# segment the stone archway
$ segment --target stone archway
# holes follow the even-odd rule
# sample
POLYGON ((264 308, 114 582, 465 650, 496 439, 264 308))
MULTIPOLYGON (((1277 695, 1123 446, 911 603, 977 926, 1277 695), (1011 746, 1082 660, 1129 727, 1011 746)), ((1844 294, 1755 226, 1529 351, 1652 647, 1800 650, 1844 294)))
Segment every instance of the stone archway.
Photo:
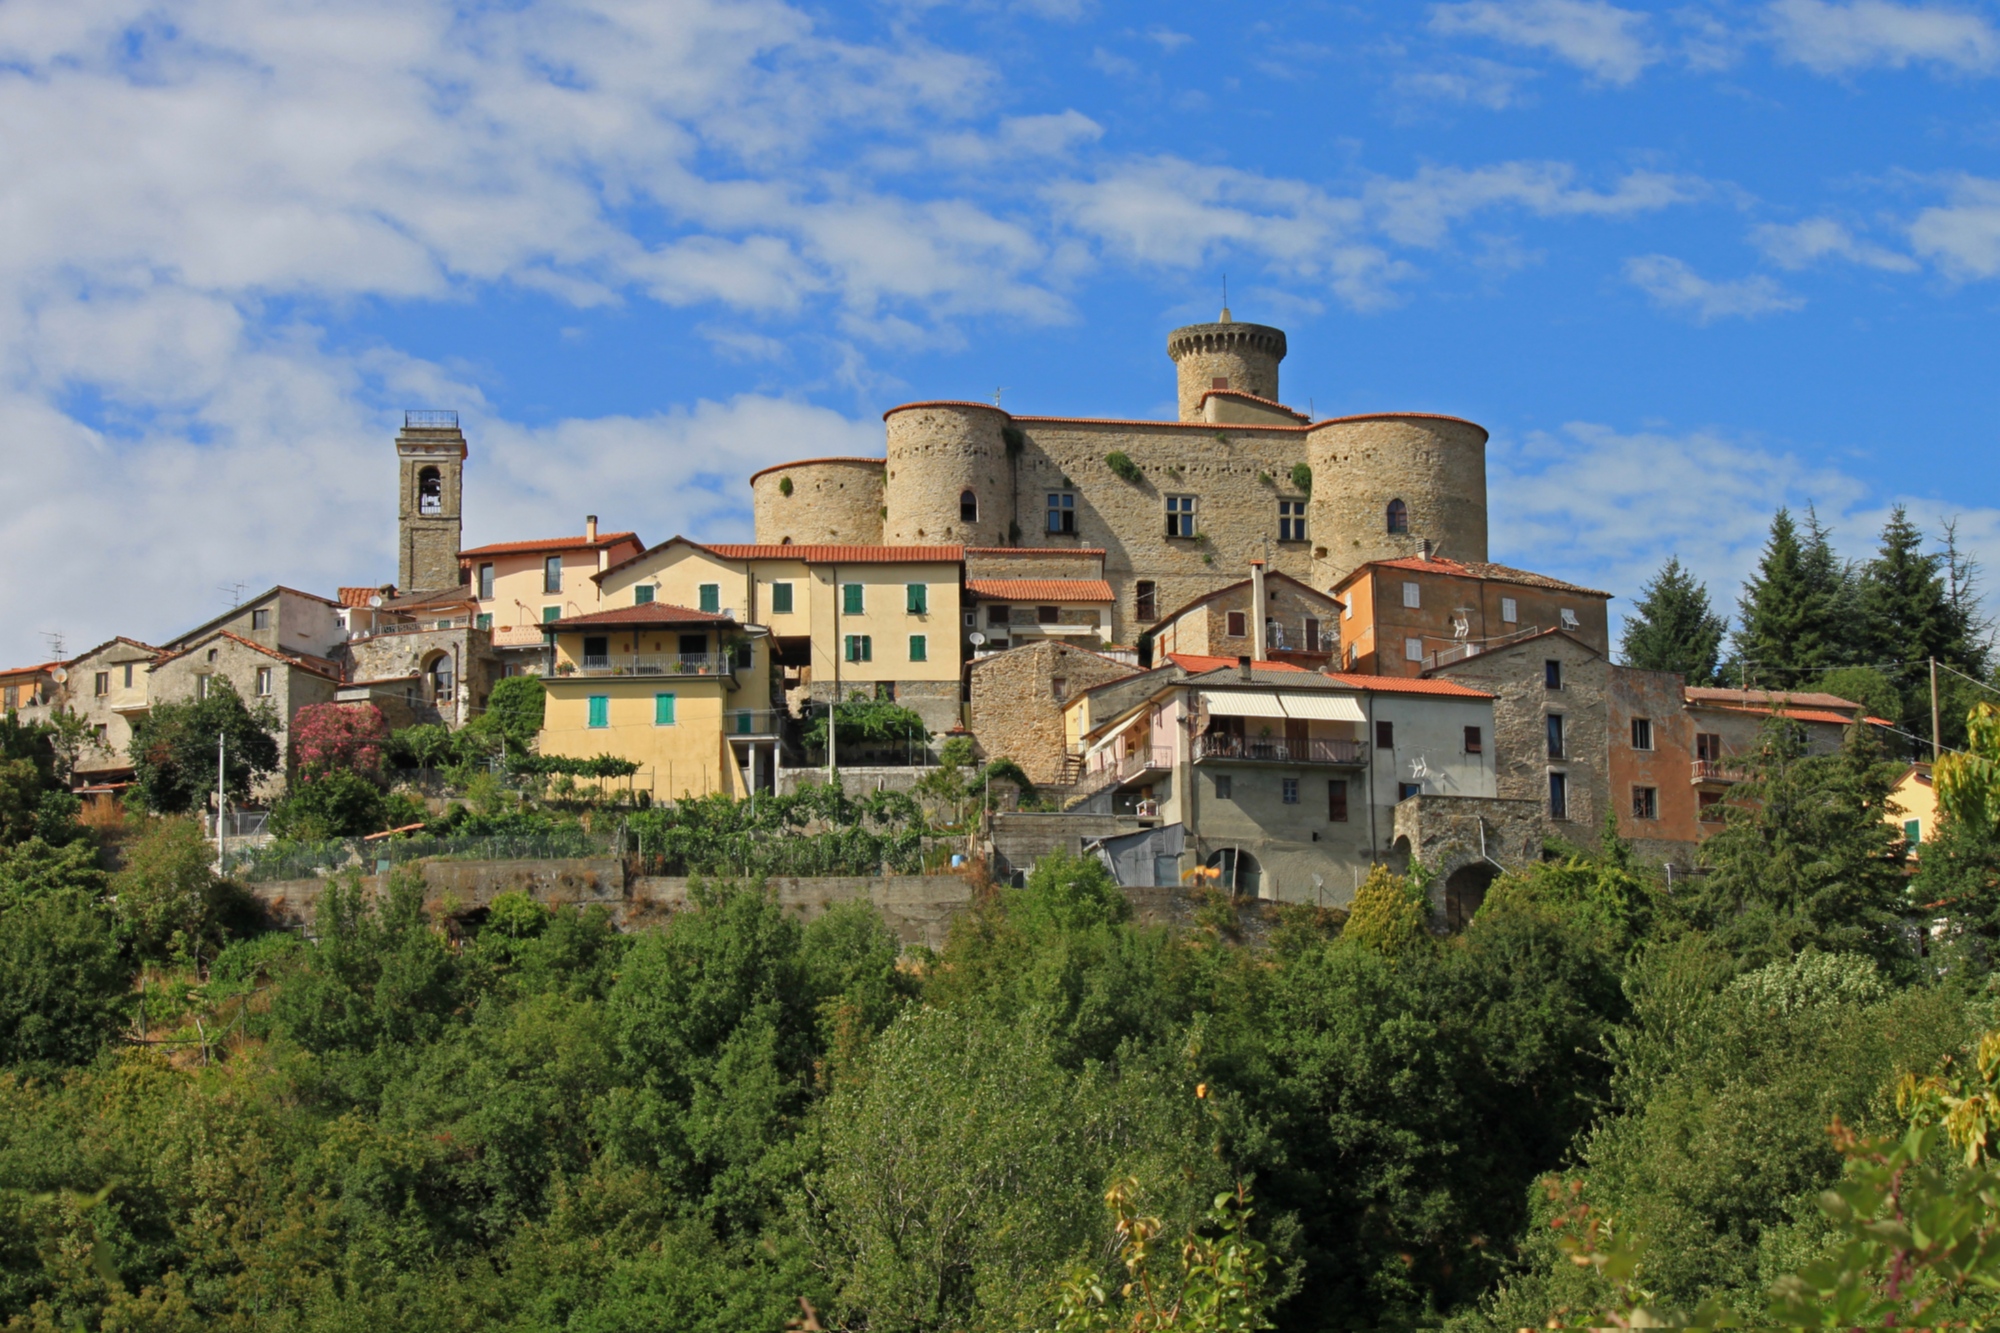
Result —
POLYGON ((1456 868, 1445 878, 1443 892, 1445 929, 1450 933, 1461 933, 1470 923, 1499 872, 1490 862, 1473 861, 1456 868))

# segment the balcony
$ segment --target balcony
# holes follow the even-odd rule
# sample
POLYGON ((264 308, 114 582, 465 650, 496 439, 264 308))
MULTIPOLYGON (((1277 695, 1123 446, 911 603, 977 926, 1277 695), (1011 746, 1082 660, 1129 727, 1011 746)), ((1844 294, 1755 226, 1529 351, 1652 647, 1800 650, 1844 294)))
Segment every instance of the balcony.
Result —
POLYGON ((736 670, 733 657, 726 654, 703 654, 648 657, 621 655, 587 656, 576 666, 561 662, 556 669, 556 678, 575 677, 597 678, 626 676, 653 677, 733 676, 736 670))
POLYGON ((1174 763, 1174 752, 1172 746, 1139 746, 1126 755, 1114 757, 1107 754, 1098 757, 1100 761, 1091 770, 1091 776, 1096 779, 1101 775, 1110 782, 1121 785, 1143 779, 1147 774, 1172 770, 1174 763))
POLYGON ((1691 784, 1733 784, 1747 781, 1748 773, 1740 768, 1725 765, 1722 761, 1702 759, 1692 760, 1691 784))
POLYGON ((1194 759, 1198 763, 1211 761, 1360 766, 1367 762, 1367 748, 1364 742, 1352 740, 1314 739, 1298 742, 1281 739, 1244 738, 1220 734, 1208 734, 1196 738, 1194 759))

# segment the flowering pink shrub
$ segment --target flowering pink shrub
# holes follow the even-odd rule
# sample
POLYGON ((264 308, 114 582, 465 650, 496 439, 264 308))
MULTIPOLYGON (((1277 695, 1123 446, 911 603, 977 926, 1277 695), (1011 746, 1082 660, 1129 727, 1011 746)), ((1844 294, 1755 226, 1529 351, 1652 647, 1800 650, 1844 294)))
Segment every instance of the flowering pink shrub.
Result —
POLYGON ((348 771, 372 779, 379 775, 389 731, 381 710, 373 703, 308 705, 297 712, 293 726, 293 747, 302 780, 309 781, 335 771, 348 771))

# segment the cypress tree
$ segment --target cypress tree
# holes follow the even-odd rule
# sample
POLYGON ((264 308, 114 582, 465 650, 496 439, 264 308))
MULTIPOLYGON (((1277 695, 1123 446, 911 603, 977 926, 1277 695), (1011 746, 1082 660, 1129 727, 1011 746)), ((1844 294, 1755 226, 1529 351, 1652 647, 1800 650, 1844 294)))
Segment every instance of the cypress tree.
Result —
POLYGON ((1712 612, 1707 587, 1695 579, 1674 556, 1644 588, 1634 616, 1625 621, 1622 638, 1622 654, 1628 666, 1676 672, 1690 685, 1708 685, 1716 681, 1720 649, 1728 628, 1726 619, 1712 612))
POLYGON ((1744 684, 1759 688, 1808 688, 1819 670, 1853 660, 1849 643, 1855 636, 1852 618, 1842 619, 1853 594, 1851 577, 1833 552, 1827 533, 1810 512, 1804 537, 1787 509, 1778 509, 1756 572, 1746 583, 1739 605, 1739 626, 1733 643, 1744 684))
POLYGON ((1878 554, 1862 571, 1859 590, 1866 651, 1876 664, 1917 664, 1934 657, 1947 660, 1953 656, 1950 635, 1953 612, 1941 572, 1942 557, 1923 551, 1924 535, 1908 518, 1903 507, 1897 506, 1882 530, 1878 554))

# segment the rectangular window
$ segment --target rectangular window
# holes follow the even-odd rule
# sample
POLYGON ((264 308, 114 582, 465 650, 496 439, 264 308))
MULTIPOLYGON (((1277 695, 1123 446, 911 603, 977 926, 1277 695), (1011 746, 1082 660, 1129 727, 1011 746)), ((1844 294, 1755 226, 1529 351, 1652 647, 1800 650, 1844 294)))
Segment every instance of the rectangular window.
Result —
POLYGON ((1561 759, 1565 757, 1565 737, 1564 716, 1560 714, 1549 714, 1545 722, 1547 757, 1551 759, 1561 759))
POLYGON ((1282 782, 1282 804, 1299 804, 1299 781, 1294 778, 1284 778, 1282 782))
POLYGON ((1558 660, 1545 660, 1544 668, 1544 678, 1545 688, 1551 690, 1559 690, 1563 688, 1563 680, 1562 663, 1558 660))
POLYGON ((913 663, 927 662, 927 635, 910 635, 909 640, 909 660, 913 663))
POLYGON ((1195 517, 1195 496, 1167 496, 1166 501, 1166 535, 1171 538, 1191 538, 1196 534, 1195 517))
POLYGON ((793 612, 793 585, 789 582, 776 582, 771 585, 771 609, 774 614, 788 614, 793 612))
POLYGON ((1399 781, 1397 798, 1399 802, 1421 794, 1422 790, 1420 782, 1399 781))
POLYGON ((196 700, 202 700, 209 697, 212 675, 203 674, 196 677, 196 700))
POLYGON ((1903 827, 1904 839, 1912 850, 1921 845, 1921 821, 1917 819, 1905 820, 1903 827))
POLYGON ((1634 786, 1632 790, 1632 812, 1634 820, 1652 821, 1658 819, 1658 797, 1657 788, 1646 786, 1634 786))
POLYGON ((648 584, 641 584, 634 587, 634 606, 651 604, 655 601, 656 591, 655 586, 648 584))
POLYGON ((1477 726, 1465 726, 1464 731, 1464 750, 1467 755, 1476 755, 1483 753, 1483 739, 1482 728, 1477 726))
POLYGON ((871 636, 863 635, 850 635, 845 637, 845 660, 851 664, 872 661, 872 643, 871 636))
POLYGON ((1650 751, 1654 748, 1653 743, 1652 726, 1649 719, 1636 718, 1631 720, 1631 744, 1633 749, 1639 751, 1650 751))
POLYGON ((1713 763, 1721 762, 1723 755, 1722 737, 1718 734, 1710 733, 1697 733, 1696 738, 1696 756, 1698 760, 1713 763))
POLYGON ((1402 607, 1414 609, 1421 607, 1421 591, 1419 583, 1412 581, 1405 581, 1402 585, 1402 607))
POLYGON ((927 585, 920 583, 906 584, 906 613, 916 615, 927 614, 927 585))
POLYGON ((1303 625, 1303 650, 1310 652, 1322 650, 1320 621, 1313 617, 1305 617, 1303 625))
POLYGON ((541 611, 541 619, 544 624, 553 623, 561 618, 561 606, 544 606, 541 611))
POLYGON ((707 654, 708 638, 706 634, 683 634, 678 635, 678 655, 684 657, 703 657, 707 654))
POLYGON ((1574 631, 1580 629, 1580 623, 1576 612, 1569 608, 1561 608, 1559 613, 1563 629, 1574 631))
POLYGON ((591 728, 608 728, 608 717, 609 695, 592 695, 587 698, 587 725, 591 728))
POLYGON ((270 611, 266 609, 252 610, 251 619, 251 629, 256 630, 266 630, 270 628, 270 611))
POLYGON ((1351 596, 1347 601, 1343 602, 1341 608, 1341 619, 1351 619, 1353 614, 1353 599, 1351 596))
POLYGON ((1247 636, 1247 615, 1243 612, 1230 611, 1226 615, 1226 636, 1236 638, 1241 638, 1247 636))
POLYGON ((19 686, 9 686, 4 687, 4 707, 11 710, 18 707, 20 695, 19 686))
POLYGON ((748 735, 753 734, 753 712, 749 710, 740 710, 735 717, 737 735, 748 735))
POLYGON ((268 697, 272 694, 273 674, 273 668, 263 667, 257 669, 256 684, 256 692, 259 697, 268 697))
POLYGON ((134 664, 127 663, 122 667, 123 677, 122 682, 124 688, 131 689, 134 683, 134 664))
POLYGON ((671 726, 676 724, 676 696, 671 693, 657 693, 654 698, 655 708, 654 726, 671 726))
POLYGON ((1518 623, 1518 604, 1517 599, 1510 597, 1502 597, 1501 602, 1501 619, 1503 623, 1512 624, 1518 623))
POLYGON ((1157 618, 1157 600, 1156 583, 1142 580, 1135 584, 1135 617, 1142 622, 1151 622, 1157 618))
POLYGON ((1378 720, 1375 725, 1376 736, 1375 743, 1379 749, 1394 749, 1394 731, 1392 722, 1384 720, 1378 720))
POLYGON ((1075 495, 1065 492, 1047 493, 1046 531, 1051 534, 1072 534, 1076 533, 1075 495))
POLYGON ((1233 781, 1231 775, 1223 774, 1215 774, 1213 781, 1214 795, 1220 799, 1231 799, 1233 794, 1233 781))
POLYGON ((548 556, 544 562, 544 594, 561 592, 562 588, 562 564, 560 556, 548 556))
POLYGON ((1567 820, 1569 816, 1567 802, 1567 775, 1562 772, 1552 772, 1548 774, 1549 784, 1549 806, 1551 819, 1567 820))
POLYGON ((1051 681, 1051 689, 1054 700, 1060 703, 1066 701, 1068 694, 1068 682, 1066 678, 1054 677, 1051 681))
POLYGON ((482 563, 478 567, 477 597, 482 600, 491 600, 494 596, 494 584, 495 572, 494 565, 490 563, 482 563))
POLYGON ((716 613, 720 611, 720 584, 699 584, 698 591, 698 609, 707 613, 716 613))
POLYGON ((1345 779, 1329 779, 1328 784, 1328 822, 1347 822, 1349 818, 1348 783, 1345 779))
POLYGON ((844 614, 864 614, 864 599, 863 584, 851 583, 842 586, 842 610, 844 614))
POLYGON ((737 670, 744 671, 750 670, 754 664, 754 643, 747 638, 738 642, 734 647, 734 664, 737 670))
POLYGON ((1404 655, 1406 660, 1413 661, 1421 661, 1423 656, 1421 637, 1409 637, 1404 640, 1404 655))
POLYGON ((475 618, 475 628, 488 631, 492 630, 493 618, 492 613, 478 613, 475 618))
POLYGON ((1280 500, 1278 504, 1279 512, 1279 541, 1307 541, 1306 522, 1306 501, 1280 500))
POLYGON ((1036 610, 1036 620, 1038 624, 1050 625, 1059 623, 1060 619, 1059 607, 1054 606, 1038 606, 1036 610))
POLYGON ((1010 609, 1007 605, 989 604, 987 610, 987 618, 989 626, 1007 626, 1010 622, 1010 609))
POLYGON ((93 692, 96 697, 106 697, 110 692, 110 673, 107 671, 94 673, 93 692))
POLYGON ((1718 792, 1703 791, 1697 793, 1698 819, 1702 822, 1721 822, 1726 817, 1722 794, 1718 792))

